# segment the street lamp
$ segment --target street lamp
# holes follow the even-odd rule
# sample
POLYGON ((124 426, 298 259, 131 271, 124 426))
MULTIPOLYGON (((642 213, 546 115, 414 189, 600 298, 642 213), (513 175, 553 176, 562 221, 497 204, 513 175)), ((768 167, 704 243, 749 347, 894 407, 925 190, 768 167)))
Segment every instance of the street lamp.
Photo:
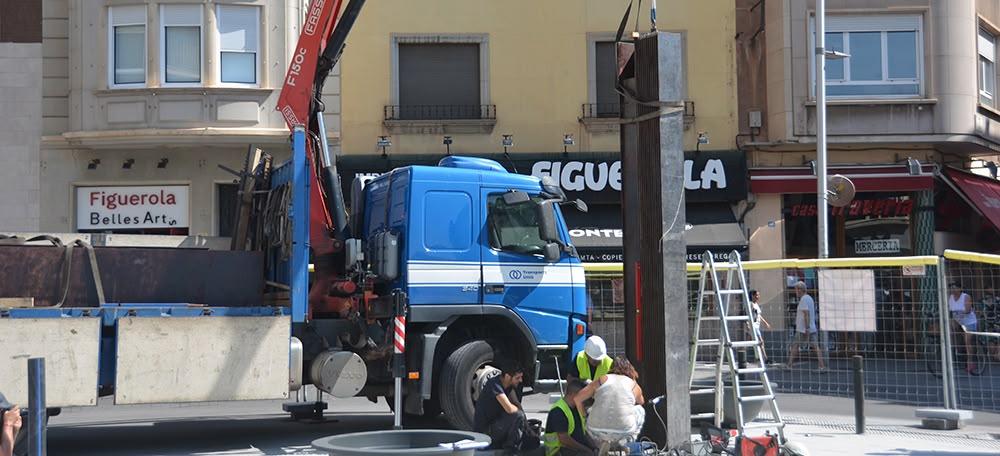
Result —
POLYGON ((829 215, 828 211, 827 150, 826 115, 827 114, 825 64, 826 58, 837 59, 846 58, 850 55, 840 52, 825 50, 825 0, 816 0, 815 52, 817 111, 817 158, 816 162, 817 188, 817 224, 818 258, 829 258, 829 242, 828 235, 829 215))
POLYGON ((512 147, 513 145, 513 141, 512 137, 514 137, 510 134, 503 134, 502 144, 504 148, 504 154, 507 155, 508 149, 508 147, 512 147))
POLYGON ((382 158, 387 158, 387 154, 386 149, 392 145, 390 138, 390 136, 379 136, 379 140, 377 142, 377 147, 380 147, 382 150, 382 158))
POLYGON ((568 146, 576 145, 572 134, 564 134, 563 140, 564 152, 564 156, 568 156, 568 146))
POLYGON ((443 143, 446 147, 446 154, 450 156, 450 147, 453 142, 452 137, 447 135, 443 137, 443 143))

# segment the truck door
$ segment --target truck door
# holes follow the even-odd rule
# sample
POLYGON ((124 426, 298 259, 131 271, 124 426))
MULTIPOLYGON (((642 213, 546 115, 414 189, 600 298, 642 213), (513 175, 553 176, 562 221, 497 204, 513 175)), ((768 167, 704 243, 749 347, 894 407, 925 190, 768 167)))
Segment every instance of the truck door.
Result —
POLYGON ((502 306, 512 310, 521 317, 532 331, 538 344, 565 344, 567 335, 567 316, 572 312, 573 296, 573 276, 569 257, 564 253, 559 261, 550 263, 543 258, 544 241, 540 237, 538 229, 537 208, 540 198, 533 195, 529 201, 513 204, 506 204, 502 196, 509 190, 501 188, 484 188, 481 200, 484 207, 480 212, 484 229, 482 248, 482 280, 480 291, 484 306, 502 306))

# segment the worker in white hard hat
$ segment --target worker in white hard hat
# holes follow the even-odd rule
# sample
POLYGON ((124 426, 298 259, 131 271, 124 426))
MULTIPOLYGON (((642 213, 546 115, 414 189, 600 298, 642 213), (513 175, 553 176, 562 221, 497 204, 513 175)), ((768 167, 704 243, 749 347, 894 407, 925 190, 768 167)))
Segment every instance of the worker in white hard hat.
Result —
POLYGON ((579 379, 588 383, 594 379, 599 378, 609 373, 613 361, 608 355, 605 341, 599 336, 594 335, 588 338, 585 343, 585 349, 576 354, 568 371, 567 380, 579 379))

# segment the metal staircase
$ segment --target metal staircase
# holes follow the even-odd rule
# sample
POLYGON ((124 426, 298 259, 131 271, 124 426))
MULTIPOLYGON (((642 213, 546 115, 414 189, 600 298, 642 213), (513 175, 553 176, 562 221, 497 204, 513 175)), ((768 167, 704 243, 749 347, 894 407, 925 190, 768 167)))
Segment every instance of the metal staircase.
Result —
POLYGON ((732 250, 725 263, 716 263, 711 252, 705 252, 699 282, 699 292, 692 338, 689 385, 692 395, 715 394, 714 412, 692 414, 692 419, 713 419, 716 426, 721 427, 724 415, 725 394, 728 387, 724 387, 724 369, 728 370, 728 378, 735 396, 735 420, 738 433, 742 436, 748 429, 775 428, 780 441, 784 443, 784 426, 768 376, 762 349, 762 342, 754 330, 743 331, 751 325, 751 310, 746 277, 738 252, 732 250), (771 419, 758 419, 751 423, 744 423, 744 405, 753 402, 766 402, 770 407, 771 419), (719 328, 718 338, 701 338, 702 322, 717 321, 719 328), (714 384, 707 387, 695 384, 695 374, 699 371, 714 370, 714 384), (745 384, 748 378, 759 381, 763 385, 764 395, 744 395, 745 384), (716 347, 714 351, 715 362, 698 364, 699 350, 716 347), (752 350, 754 361, 741 366, 736 355, 739 349, 752 350), (734 340, 733 332, 749 334, 748 340, 734 340), (709 315, 705 314, 707 300, 714 311, 709 315), (720 281, 720 269, 726 280, 720 281))

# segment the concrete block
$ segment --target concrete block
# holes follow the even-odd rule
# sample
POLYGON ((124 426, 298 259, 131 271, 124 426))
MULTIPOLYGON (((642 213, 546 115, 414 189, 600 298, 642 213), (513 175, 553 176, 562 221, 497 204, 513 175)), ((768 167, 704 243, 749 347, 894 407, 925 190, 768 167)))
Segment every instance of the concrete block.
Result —
POLYGON ((924 428, 938 430, 955 430, 964 426, 964 423, 958 420, 954 420, 937 418, 923 418, 920 425, 924 428))
POLYGON ((950 420, 968 420, 973 418, 973 412, 968 410, 946 409, 932 408, 915 409, 915 416, 918 418, 934 418, 950 420))

